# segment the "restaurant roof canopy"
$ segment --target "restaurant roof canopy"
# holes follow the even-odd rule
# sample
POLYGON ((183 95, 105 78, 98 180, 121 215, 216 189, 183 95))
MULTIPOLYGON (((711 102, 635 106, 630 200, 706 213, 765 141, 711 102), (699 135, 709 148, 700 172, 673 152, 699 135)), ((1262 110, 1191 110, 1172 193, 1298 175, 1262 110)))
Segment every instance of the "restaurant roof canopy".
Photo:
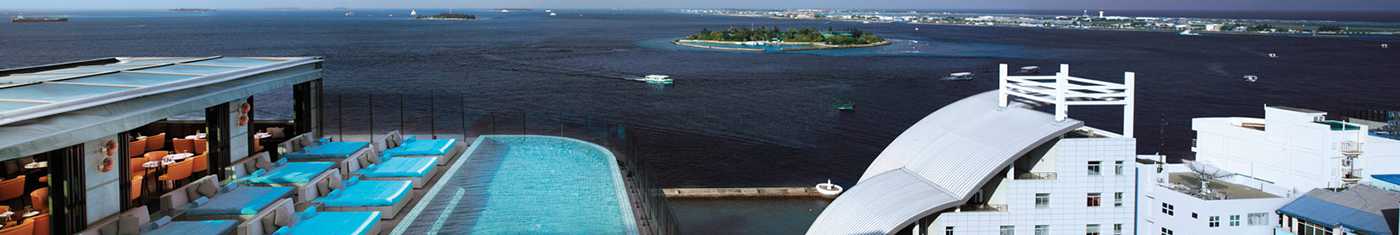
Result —
POLYGON ((210 57, 121 57, 87 60, 0 70, 0 161, 44 152, 127 131, 158 120, 184 113, 201 111, 208 107, 271 90, 321 78, 320 57, 228 57, 214 56, 210 57))

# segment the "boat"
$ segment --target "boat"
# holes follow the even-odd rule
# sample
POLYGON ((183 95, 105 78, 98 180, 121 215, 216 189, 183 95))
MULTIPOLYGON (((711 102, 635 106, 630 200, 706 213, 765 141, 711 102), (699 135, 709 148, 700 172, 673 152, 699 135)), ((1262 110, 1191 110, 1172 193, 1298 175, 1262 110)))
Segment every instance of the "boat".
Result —
POLYGON ((63 22, 67 22, 69 18, 63 17, 35 17, 15 16, 10 20, 14 23, 44 23, 63 22))
POLYGON ((344 14, 344 16, 353 16, 354 14, 354 12, 352 11, 346 11, 344 14))
POLYGON ((1383 43, 1382 45, 1381 43, 1381 48, 1389 48, 1389 44, 1387 44, 1383 43))
POLYGON ((1201 34, 1197 33, 1196 33, 1189 29, 1188 29, 1179 33, 1179 35, 1188 36, 1197 36, 1201 34))
POLYGON ((834 184, 828 179, 825 183, 818 183, 815 187, 818 193, 827 198, 833 198, 835 197, 844 191, 843 187, 838 185, 834 184))
POLYGON ((836 100, 832 105, 833 109, 844 112, 852 112, 856 109, 854 103, 848 100, 836 100))
POLYGON ((545 12, 552 13, 552 9, 546 9, 545 12))
POLYGON ((949 74, 949 76, 943 78, 943 80, 958 81, 973 80, 974 78, 973 73, 971 72, 956 72, 958 73, 953 73, 949 74))
POLYGON ((416 11, 416 9, 413 9, 412 11, 411 9, 410 16, 413 16, 415 17, 419 14, 416 11))
POLYGON ((552 12, 551 13, 550 11, 549 16, 557 16, 557 14, 552 12))
POLYGON ((1019 69, 1018 73, 1032 75, 1041 73, 1040 72, 1040 68, 1037 66, 1024 66, 1019 69))
POLYGON ((211 12, 216 11, 215 9, 203 8, 176 8, 172 9, 169 9, 169 11, 176 12, 211 12))
POLYGON ((1256 82, 1259 78, 1258 76, 1254 75, 1246 75, 1242 77, 1248 82, 1256 82))
POLYGON ((645 77, 635 80, 644 82, 650 84, 656 84, 665 85, 672 84, 673 80, 667 75, 659 75, 654 74, 650 75, 646 75, 645 77))
POLYGON ((1278 55, 1275 53, 1269 53, 1266 55, 1270 58, 1278 58, 1278 55))

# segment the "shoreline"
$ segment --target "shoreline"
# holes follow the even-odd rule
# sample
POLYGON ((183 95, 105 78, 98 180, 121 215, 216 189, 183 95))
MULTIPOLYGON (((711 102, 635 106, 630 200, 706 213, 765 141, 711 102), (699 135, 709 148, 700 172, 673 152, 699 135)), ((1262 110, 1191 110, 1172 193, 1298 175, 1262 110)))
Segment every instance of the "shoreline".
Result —
MULTIPOLYGON (((820 42, 761 42, 765 44, 776 45, 804 45, 810 47, 796 48, 781 48, 777 51, 797 51, 814 50, 837 49, 865 48, 883 46, 892 44, 891 40, 885 40, 877 43, 844 45, 832 45, 820 42)), ((724 47, 701 45, 695 43, 714 43, 721 44, 744 45, 752 41, 728 41, 706 40, 679 39, 671 41, 672 44, 689 47, 708 49, 738 51, 745 51, 760 52, 767 51, 766 49, 752 48, 742 48, 724 47)))
MULTIPOLYGON (((1177 33, 1182 32, 1175 30, 1143 29, 1105 28, 1082 28, 1060 27, 1031 27, 1009 24, 989 24, 991 25, 973 24, 935 23, 927 22, 902 22, 906 24, 917 25, 948 26, 979 27, 1013 28, 1028 29, 1063 30, 1094 31, 1123 32, 1144 32, 1177 33)), ((1195 31, 1201 35, 1228 35, 1261 36, 1301 37, 1316 38, 1345 38, 1361 36, 1394 37, 1400 37, 1400 34, 1384 33, 1305 33, 1280 32, 1268 33, 1244 32, 1221 31, 1195 31)), ((802 18, 796 18, 778 17, 762 15, 713 14, 717 16, 737 17, 760 18, 765 18, 777 20, 824 21, 871 24, 880 23, 887 24, 898 22, 892 21, 870 20, 858 20, 815 18, 808 19, 802 18)))

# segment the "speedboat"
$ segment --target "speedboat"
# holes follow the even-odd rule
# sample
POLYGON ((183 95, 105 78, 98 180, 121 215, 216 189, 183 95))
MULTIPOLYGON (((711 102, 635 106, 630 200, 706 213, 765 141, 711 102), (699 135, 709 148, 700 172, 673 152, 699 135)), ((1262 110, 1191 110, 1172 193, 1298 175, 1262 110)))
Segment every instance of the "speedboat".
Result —
POLYGON ((830 198, 834 198, 845 190, 841 186, 834 184, 828 179, 825 183, 820 183, 815 186, 815 188, 823 197, 830 198))
POLYGON ((1040 68, 1037 66, 1025 66, 1020 68, 1018 72, 1021 74, 1031 74, 1031 75, 1040 73, 1040 68))
POLYGON ((649 75, 637 80, 650 84, 659 84, 663 85, 672 84, 673 80, 667 75, 659 75, 653 74, 649 75))
POLYGON ((1270 58, 1278 58, 1278 55, 1275 53, 1269 53, 1266 55, 1270 58))
POLYGON ((416 17, 418 15, 416 11, 416 9, 413 9, 412 11, 411 9, 410 16, 414 16, 416 17))
POLYGON ((549 16, 557 16, 557 14, 552 12, 551 13, 550 11, 549 16))
POLYGON ((1246 75, 1242 77, 1248 82, 1256 82, 1259 78, 1258 76, 1254 75, 1246 75))
POLYGON ((1180 31, 1179 35, 1188 36, 1197 36, 1201 34, 1197 33, 1196 33, 1189 29, 1186 30, 1181 32, 1180 31))
POLYGON ((974 79, 973 74, 972 72, 959 72, 955 73, 952 73, 948 76, 943 78, 943 80, 957 81, 972 80, 974 79))
POLYGON ((1382 45, 1381 43, 1381 48, 1389 48, 1389 44, 1387 44, 1383 43, 1382 45))

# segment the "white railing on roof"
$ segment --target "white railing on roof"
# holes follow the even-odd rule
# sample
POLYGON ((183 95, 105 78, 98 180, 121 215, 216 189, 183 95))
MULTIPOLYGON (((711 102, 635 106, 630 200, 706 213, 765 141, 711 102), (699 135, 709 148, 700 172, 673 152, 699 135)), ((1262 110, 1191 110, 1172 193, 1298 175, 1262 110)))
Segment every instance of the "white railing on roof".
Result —
POLYGON ((999 103, 1000 107, 1006 107, 1012 98, 1017 98, 1055 105, 1055 120, 1062 121, 1068 118, 1068 106, 1085 105, 1123 105, 1123 129, 1122 136, 1133 138, 1133 129, 1135 85, 1135 72, 1124 72, 1124 82, 1120 84, 1070 76, 1068 64, 1060 64, 1060 71, 1053 75, 1008 75, 1008 66, 1004 64, 999 64, 999 103))

